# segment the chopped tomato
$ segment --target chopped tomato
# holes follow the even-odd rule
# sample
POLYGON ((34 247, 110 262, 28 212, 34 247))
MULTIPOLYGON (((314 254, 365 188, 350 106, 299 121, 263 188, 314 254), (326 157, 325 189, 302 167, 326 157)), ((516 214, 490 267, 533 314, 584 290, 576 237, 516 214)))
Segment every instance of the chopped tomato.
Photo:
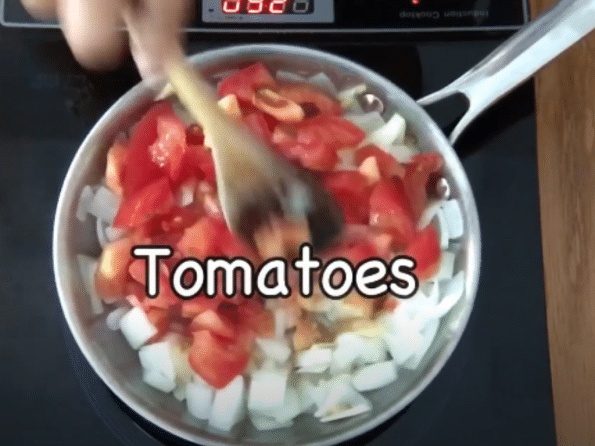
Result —
POLYGON ((437 272, 441 258, 442 253, 440 247, 438 235, 436 230, 432 225, 428 225, 424 230, 418 233, 413 241, 406 250, 404 254, 415 259, 417 265, 413 273, 420 279, 426 279, 433 276, 437 272))
POLYGON ((150 220, 153 216, 169 212, 174 204, 174 198, 167 177, 161 177, 138 191, 134 194, 124 199, 114 220, 114 227, 129 228, 136 227, 150 220))
POLYGON ((354 155, 354 160, 357 165, 360 166, 364 160, 371 156, 375 158, 381 175, 384 178, 395 176, 403 177, 405 172, 404 166, 403 168, 396 159, 378 147, 372 144, 370 144, 357 150, 354 155))
POLYGON ((333 196, 342 211, 347 224, 368 224, 368 205, 370 193, 370 188, 364 175, 356 171, 338 171, 326 173, 323 178, 323 183, 325 187, 333 196))
POLYGON ((199 259, 220 254, 219 245, 220 237, 224 236, 227 230, 225 223, 212 217, 203 217, 192 226, 186 229, 182 238, 177 246, 184 256, 188 256, 195 257, 199 259))
POLYGON ((128 268, 133 259, 131 253, 131 249, 135 246, 136 242, 132 237, 127 237, 108 244, 104 248, 100 257, 95 275, 95 284, 99 296, 107 301, 114 299, 119 299, 124 297, 126 286, 128 272, 128 268))
POLYGON ((221 389, 228 385, 234 378, 243 373, 248 364, 253 347, 252 342, 245 337, 234 342, 218 336, 207 330, 201 330, 193 333, 193 342, 189 354, 189 361, 191 368, 209 384, 217 389, 221 389))
POLYGON ((180 176, 180 181, 176 184, 179 185, 185 180, 192 177, 202 180, 208 181, 211 184, 215 184, 215 169, 211 151, 200 145, 188 145, 183 162, 182 172, 180 176))
POLYGON ((162 176, 162 172, 158 165, 154 163, 148 148, 157 141, 158 133, 158 119, 168 117, 168 118, 177 119, 170 102, 166 101, 162 101, 154 104, 135 126, 130 139, 128 152, 123 177, 123 189, 125 198, 133 195, 146 186, 162 176))
POLYGON ((357 239, 343 241, 337 246, 330 249, 325 253, 325 257, 332 258, 344 258, 355 266, 364 261, 378 256, 378 252, 372 240, 358 237, 357 239))
POLYGON ((107 186, 115 193, 121 196, 123 193, 123 179, 125 163, 128 152, 128 147, 123 141, 116 141, 109 150, 107 156, 107 162, 105 176, 107 186))
POLYGON ((193 124, 186 128, 186 141, 188 145, 203 145, 204 141, 204 135, 201 127, 197 124, 193 124))
POLYGON ((414 221, 417 221, 421 215, 426 205, 427 197, 427 193, 426 188, 430 179, 431 175, 441 170, 443 163, 443 159, 441 155, 437 153, 425 153, 416 155, 407 166, 403 182, 405 190, 411 204, 414 221))
POLYGON ((307 111, 311 106, 315 108, 313 116, 328 116, 326 115, 338 116, 343 113, 340 103, 333 99, 327 94, 312 86, 308 85, 281 85, 276 91, 279 95, 296 103, 302 106, 307 111))
POLYGON ((268 70, 262 63, 258 62, 228 76, 222 80, 218 88, 219 97, 224 97, 230 94, 234 94, 240 101, 251 103, 253 93, 258 89, 262 87, 273 87, 276 83, 268 70))
POLYGON ((321 171, 325 171, 332 170, 338 161, 338 157, 336 153, 328 148, 322 142, 315 140, 308 142, 299 142, 295 141, 278 144, 277 148, 281 155, 289 159, 298 160, 303 167, 314 170, 321 171))
POLYGON ((234 323, 220 311, 210 310, 206 310, 195 317, 190 324, 190 331, 208 330, 217 335, 227 339, 234 340, 237 335, 235 328, 234 323))
POLYGON ((415 235, 415 226, 413 221, 411 208, 404 190, 401 180, 397 176, 391 180, 383 180, 377 183, 374 188, 370 197, 370 225, 392 235, 395 245, 395 249, 406 247, 412 240, 415 235))
POLYGON ((169 319, 169 312, 167 309, 157 308, 150 308, 147 312, 147 317, 157 330, 157 334, 152 337, 148 342, 150 343, 157 342, 161 339, 168 333, 169 329, 170 320, 169 319))
MULTIPOLYGON (((263 310, 258 316, 253 319, 251 318, 244 321, 245 325, 252 331, 260 337, 266 338, 274 336, 275 330, 275 326, 274 317, 271 311, 263 310)), ((246 309, 240 311, 240 315, 246 309)), ((240 305, 240 309, 243 307, 240 305)))
POLYGON ((160 116, 157 120, 157 139, 148 149, 153 162, 161 168, 168 176, 172 182, 176 182, 182 172, 183 161, 186 148, 186 130, 179 118, 170 116, 160 116))
POLYGON ((194 319, 198 315, 205 311, 210 310, 216 310, 221 303, 221 299, 209 298, 203 295, 200 295, 190 300, 183 301, 181 311, 183 317, 194 319))
POLYGON ((366 136, 365 132, 350 122, 342 118, 335 116, 321 116, 304 121, 297 126, 297 142, 310 144, 316 141, 325 145, 330 150, 335 151, 348 147, 356 146, 362 142, 366 136))

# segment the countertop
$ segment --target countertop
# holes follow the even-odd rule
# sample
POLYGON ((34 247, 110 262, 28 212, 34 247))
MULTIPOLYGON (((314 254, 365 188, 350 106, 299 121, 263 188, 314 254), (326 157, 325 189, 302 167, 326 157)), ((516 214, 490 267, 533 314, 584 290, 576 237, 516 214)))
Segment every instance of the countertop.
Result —
MULTIPOLYGON (((595 120, 595 34, 592 33, 536 75, 537 154, 539 171, 541 219, 548 332, 555 418, 558 446, 578 446, 593 444, 595 440, 595 233, 595 120)), ((531 0, 532 19, 553 4, 555 0, 531 0)))

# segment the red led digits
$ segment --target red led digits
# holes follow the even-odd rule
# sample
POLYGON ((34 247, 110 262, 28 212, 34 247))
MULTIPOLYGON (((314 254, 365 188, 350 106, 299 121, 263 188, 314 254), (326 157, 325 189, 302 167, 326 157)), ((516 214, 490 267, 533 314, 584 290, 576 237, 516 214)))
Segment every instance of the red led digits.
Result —
POLYGON ((279 14, 292 13, 303 14, 309 11, 312 0, 231 0, 222 0, 222 11, 227 14, 279 14))

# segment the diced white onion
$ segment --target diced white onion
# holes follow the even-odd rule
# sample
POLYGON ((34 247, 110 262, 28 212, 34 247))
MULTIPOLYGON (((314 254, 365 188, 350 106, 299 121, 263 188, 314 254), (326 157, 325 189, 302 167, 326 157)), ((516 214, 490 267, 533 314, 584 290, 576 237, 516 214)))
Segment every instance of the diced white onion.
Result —
POLYGON ((168 393, 172 392, 175 387, 175 380, 169 378, 158 371, 154 370, 149 370, 143 369, 143 381, 147 384, 163 392, 168 393))
POLYGON ((448 225, 445 219, 443 211, 440 209, 436 216, 437 218, 439 230, 440 240, 440 246, 442 250, 446 250, 449 246, 450 234, 448 225))
POLYGON ((330 365, 332 358, 332 349, 315 348, 311 348, 305 351, 299 352, 296 356, 296 365, 299 367, 305 367, 326 366, 330 365))
MULTIPOLYGON (((402 144, 390 144, 384 149, 401 163, 406 163, 410 162, 413 157, 420 152, 408 145, 402 144)), ((383 148, 383 146, 380 147, 383 148)))
POLYGON ((158 331, 149 320, 141 307, 134 307, 123 316, 120 322, 120 330, 131 347, 136 350, 143 346, 147 341, 158 333, 158 331))
POLYGON ((364 367, 357 371, 352 378, 352 382, 355 389, 361 392, 364 392, 381 388, 393 382, 397 379, 397 374, 395 364, 391 361, 384 361, 364 367))
POLYGON ((462 236, 464 231, 464 221, 461 209, 459 204, 457 200, 453 199, 445 202, 442 208, 444 213, 444 217, 448 228, 448 234, 451 239, 456 239, 462 236))
POLYGON ((371 133, 368 137, 368 141, 374 144, 389 147, 394 144, 401 145, 404 140, 406 129, 406 123, 404 118, 400 114, 396 113, 383 126, 371 133))
POLYGON ((280 363, 286 362, 289 358, 291 354, 291 350, 287 341, 283 339, 271 339, 257 338, 256 342, 259 347, 266 356, 280 363))
POLYGON ((435 319, 428 324, 426 328, 422 331, 422 335, 423 339, 418 348, 413 355, 401 364, 404 368, 412 370, 417 369, 420 365, 424 357, 431 345, 436 335, 439 325, 439 321, 435 319))
POLYGON ((185 400, 186 398, 186 390, 187 384, 183 383, 185 384, 177 384, 175 389, 173 391, 173 395, 176 400, 180 401, 180 402, 185 400))
POLYGON ((240 375, 235 378, 224 388, 217 391, 214 398, 209 419, 209 425, 214 428, 223 431, 230 431, 233 426, 243 419, 246 413, 245 408, 245 388, 243 376, 240 375))
POLYGON ((292 387, 287 387, 283 405, 277 409, 259 413, 259 414, 274 418, 279 424, 284 424, 292 420, 302 412, 302 406, 300 403, 298 393, 296 389, 292 387))
POLYGON ((80 195, 78 204, 76 212, 76 217, 80 222, 85 222, 94 198, 94 193, 92 187, 87 185, 82 190, 80 195))
POLYGON ((380 362, 385 360, 387 356, 387 348, 385 342, 380 338, 369 338, 364 340, 366 346, 365 350, 361 356, 361 358, 365 364, 375 363, 380 362))
POLYGON ((284 337, 286 329, 286 312, 284 308, 279 308, 274 311, 275 335, 276 339, 281 339, 284 337))
POLYGON ((330 78, 326 74, 321 72, 308 78, 307 81, 308 83, 317 87, 329 94, 333 97, 337 97, 338 92, 334 84, 330 78))
POLYGON ((174 382, 175 380, 175 374, 171 351, 171 345, 167 342, 158 342, 142 347, 138 352, 141 365, 146 370, 158 372, 174 382))
POLYGON ((372 409, 371 403, 354 389, 349 383, 339 383, 331 388, 322 407, 313 414, 319 418, 321 422, 327 422, 361 414, 372 409))
POLYGON ((454 266, 456 258, 456 254, 452 252, 448 251, 442 251, 442 257, 440 261, 440 265, 439 270, 435 276, 432 280, 448 280, 452 278, 454 274, 454 266))
POLYGON ((196 180, 191 179, 183 183, 177 191, 175 199, 178 206, 181 207, 186 207, 191 205, 194 200, 194 196, 197 184, 196 180))
POLYGON ((102 248, 104 248, 109 242, 106 234, 105 231, 108 225, 100 219, 96 219, 96 232, 99 243, 102 248))
POLYGON ((104 186, 101 186, 95 195, 89 207, 89 213, 97 218, 106 222, 111 225, 117 213, 120 203, 120 197, 104 186))
POLYGON ((307 80, 305 78, 297 74, 281 70, 280 70, 276 72, 276 79, 282 82, 297 83, 303 83, 307 80))
POLYGON ((215 392, 213 388, 194 382, 186 385, 186 405, 189 413, 196 418, 200 420, 207 420, 211 413, 211 409, 215 392))
POLYGON ((119 228, 115 228, 111 226, 107 226, 105 229, 105 234, 107 238, 108 242, 113 242, 119 240, 125 235, 126 231, 125 229, 119 228))
POLYGON ((360 166, 358 170, 361 174, 365 176, 367 180, 370 185, 374 184, 380 180, 381 178, 380 170, 378 164, 376 156, 370 156, 363 161, 360 166))
POLYGON ((449 313, 452 308, 456 305, 463 295, 465 283, 464 282, 464 272, 460 271, 454 278, 447 282, 444 289, 444 295, 439 303, 428 308, 418 314, 415 321, 418 326, 423 328, 430 321, 439 319, 449 313))
POLYGON ((385 122, 380 113, 376 111, 366 113, 362 114, 350 113, 344 115, 344 118, 357 126, 365 132, 370 133, 375 131, 385 125, 385 122))
POLYGON ((252 374, 248 395, 248 409, 251 410, 265 411, 279 408, 283 405, 288 379, 289 371, 285 369, 280 370, 259 370, 252 374))
POLYGON ((390 327, 383 335, 384 340, 392 357, 397 364, 401 364, 414 354, 423 342, 423 338, 409 317, 402 311, 397 310, 389 315, 390 327))
POLYGON ((92 314, 97 315, 102 314, 104 310, 102 301, 99 297, 95 287, 95 272, 97 268, 98 261, 95 259, 85 255, 77 255, 77 260, 83 283, 86 292, 90 299, 92 314))
POLYGON ((119 330, 120 326, 120 322, 122 318, 129 310, 127 307, 121 307, 116 309, 109 313, 106 319, 106 323, 108 328, 113 331, 119 330))
POLYGON ((324 373, 329 367, 328 363, 323 365, 318 365, 307 367, 302 367, 297 370, 297 373, 304 374, 319 374, 324 373))

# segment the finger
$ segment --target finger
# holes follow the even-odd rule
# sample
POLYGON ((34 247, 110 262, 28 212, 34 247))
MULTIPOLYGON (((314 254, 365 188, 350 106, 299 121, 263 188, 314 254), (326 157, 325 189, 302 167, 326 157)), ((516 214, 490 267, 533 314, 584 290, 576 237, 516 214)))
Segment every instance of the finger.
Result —
POLYGON ((56 7, 57 8, 56 0, 21 0, 22 5, 29 14, 34 18, 38 20, 55 20, 57 17, 56 7))
POLYGON ((122 0, 58 0, 58 14, 64 34, 76 59, 86 68, 98 70, 115 68, 121 61, 126 53, 127 47, 127 35, 117 28, 122 26, 121 14, 122 8, 122 0))

